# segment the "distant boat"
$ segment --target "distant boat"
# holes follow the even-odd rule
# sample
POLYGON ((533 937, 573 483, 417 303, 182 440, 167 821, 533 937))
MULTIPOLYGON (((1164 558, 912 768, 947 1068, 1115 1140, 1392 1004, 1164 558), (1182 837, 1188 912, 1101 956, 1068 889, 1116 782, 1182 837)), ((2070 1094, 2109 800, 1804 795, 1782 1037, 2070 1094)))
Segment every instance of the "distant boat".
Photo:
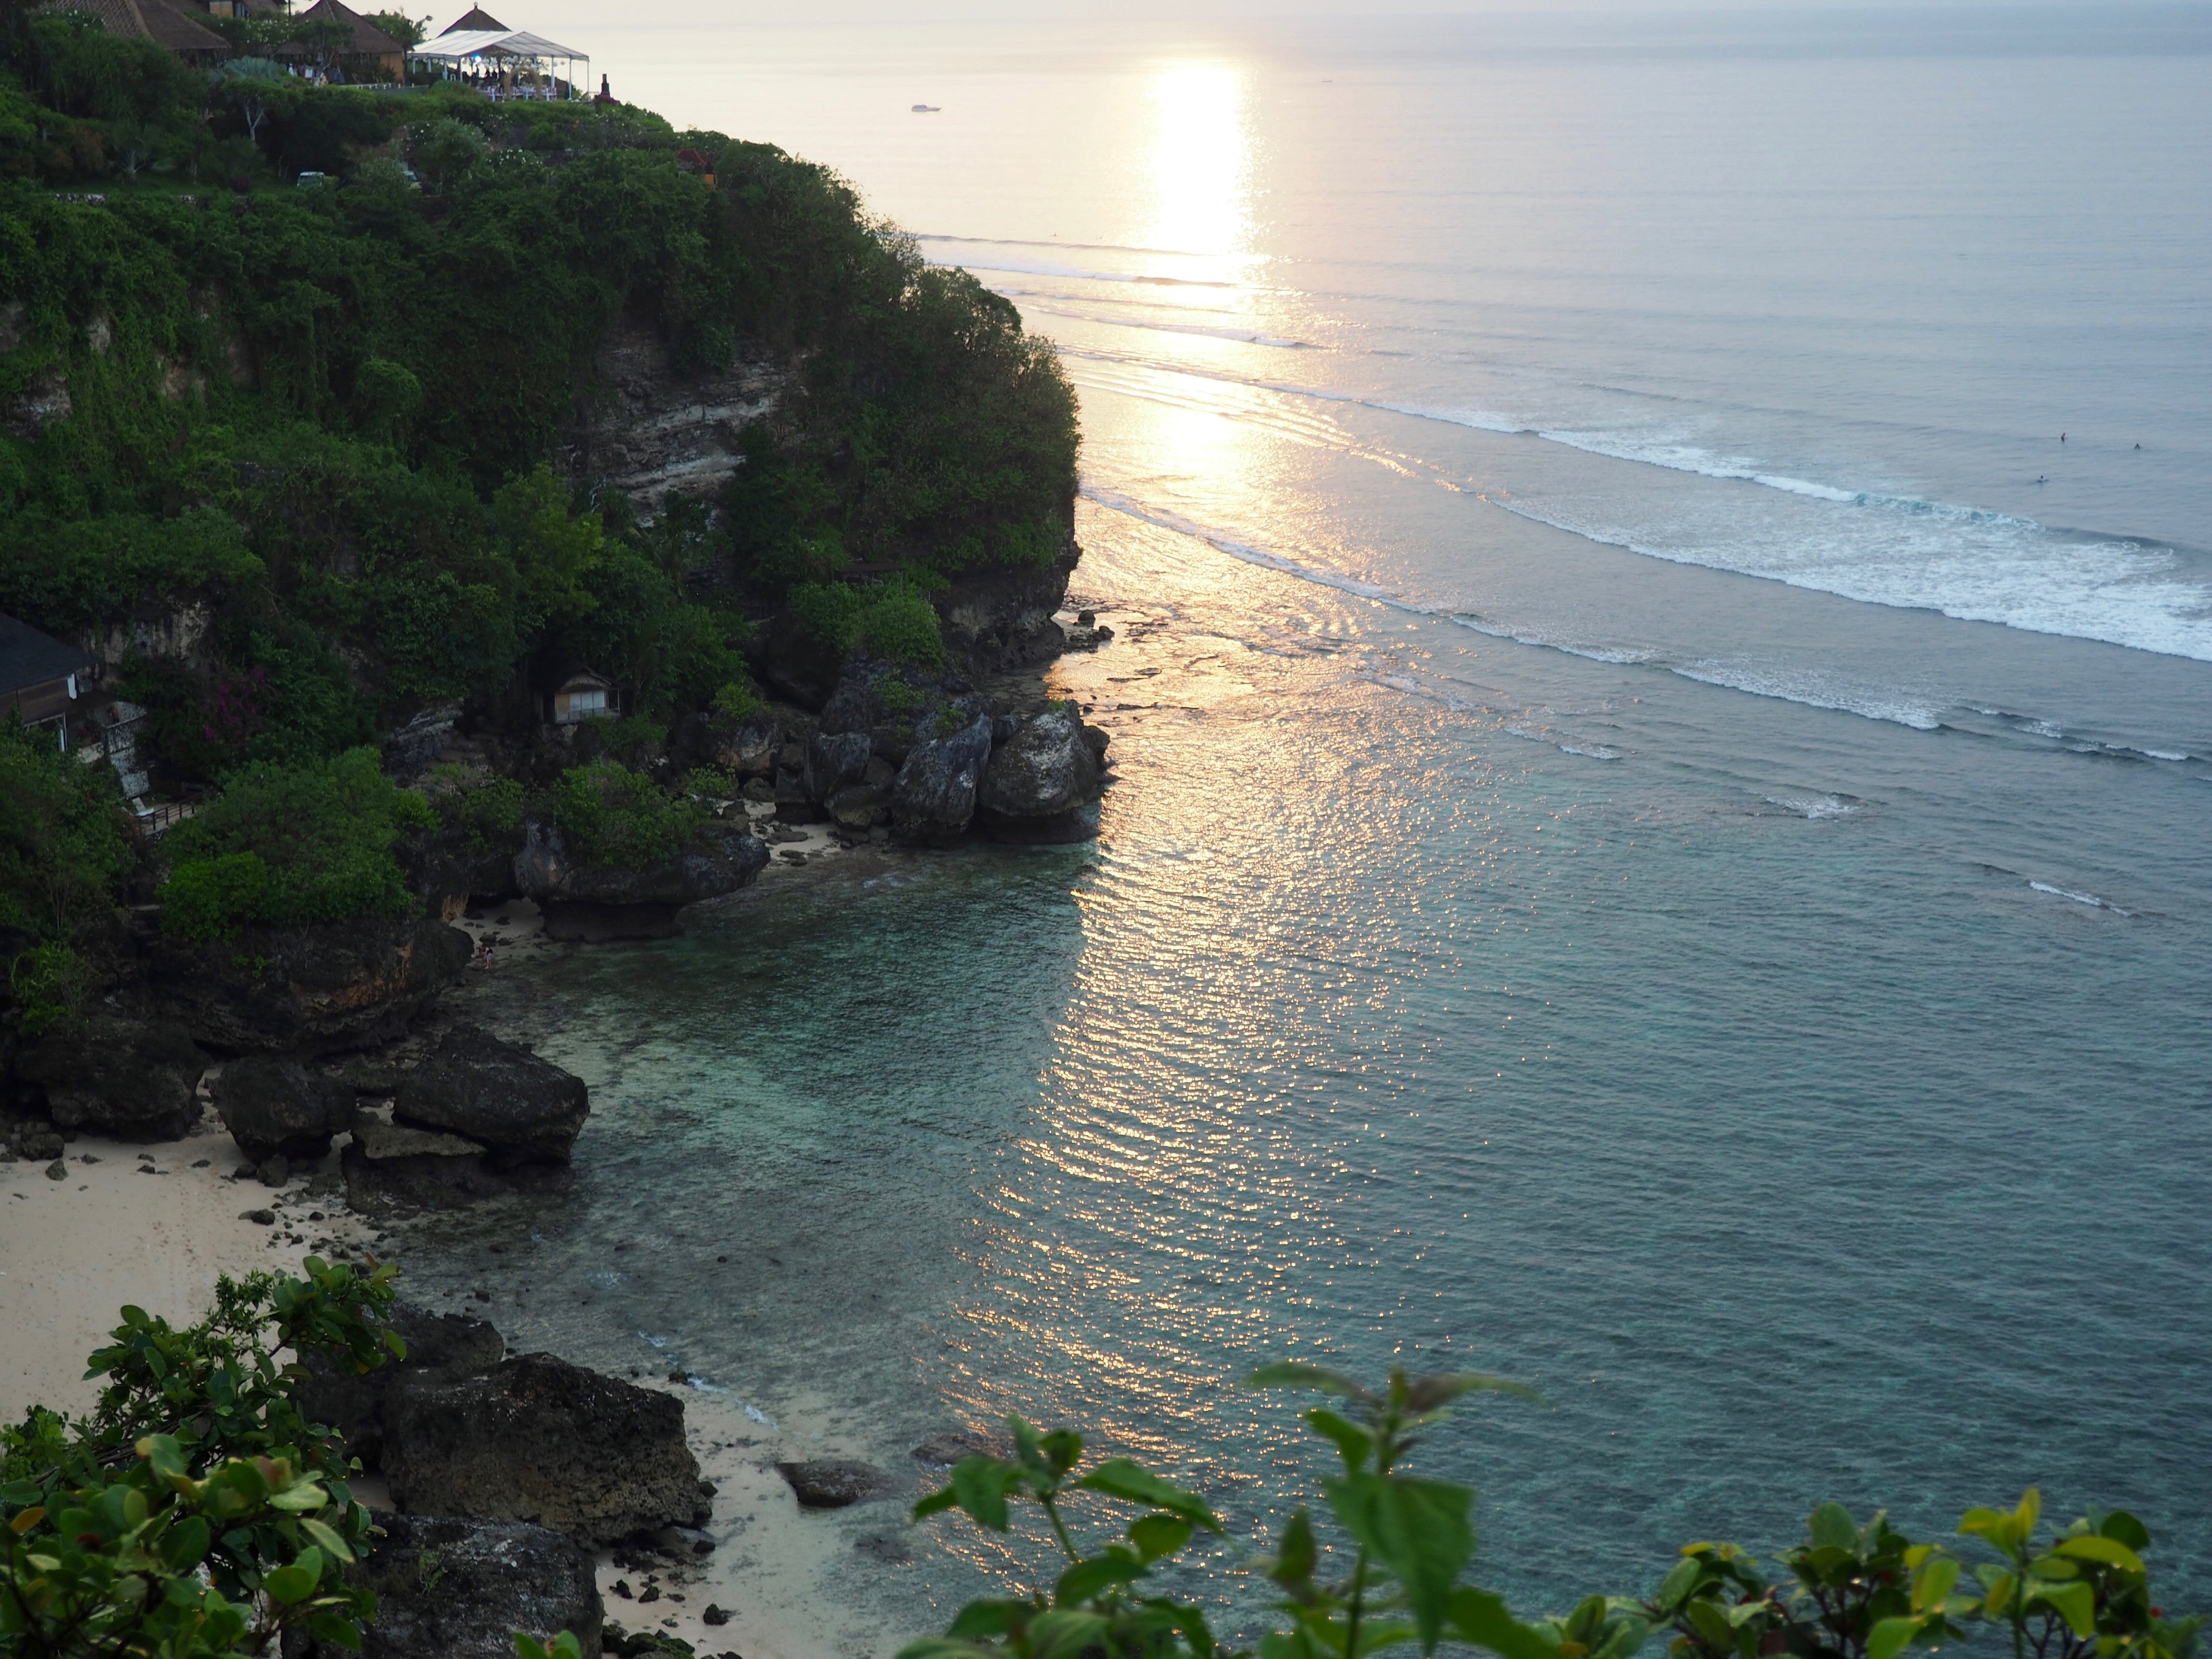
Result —
POLYGON ((941 106, 930 106, 925 103, 918 103, 911 106, 911 112, 941 112, 941 106))

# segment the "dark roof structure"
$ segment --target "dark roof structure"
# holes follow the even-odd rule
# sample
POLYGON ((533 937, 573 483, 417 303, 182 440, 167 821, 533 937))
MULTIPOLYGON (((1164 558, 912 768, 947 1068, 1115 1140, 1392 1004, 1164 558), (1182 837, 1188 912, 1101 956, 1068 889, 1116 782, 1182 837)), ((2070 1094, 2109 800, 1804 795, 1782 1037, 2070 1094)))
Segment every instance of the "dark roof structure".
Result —
MULTIPOLYGON (((363 56, 386 57, 406 52, 405 45, 338 0, 318 0, 316 3, 294 18, 296 22, 335 22, 349 27, 351 37, 336 50, 339 57, 363 56)), ((293 40, 276 49, 279 57, 310 56, 314 49, 303 43, 293 40)))
POLYGON ((506 32, 507 27, 479 7, 472 7, 471 10, 447 29, 441 32, 441 35, 465 32, 506 32))
POLYGON ((47 10, 81 10, 96 18, 108 33, 122 37, 146 39, 180 56, 193 57, 209 53, 228 58, 231 50, 222 36, 193 20, 180 7, 165 0, 64 0, 64 3, 50 6, 47 10))
MULTIPOLYGON (((54 639, 12 617, 0 614, 0 697, 76 674, 90 674, 98 665, 94 659, 84 652, 54 639)), ((144 0, 149 9, 161 3, 161 0, 144 0)))

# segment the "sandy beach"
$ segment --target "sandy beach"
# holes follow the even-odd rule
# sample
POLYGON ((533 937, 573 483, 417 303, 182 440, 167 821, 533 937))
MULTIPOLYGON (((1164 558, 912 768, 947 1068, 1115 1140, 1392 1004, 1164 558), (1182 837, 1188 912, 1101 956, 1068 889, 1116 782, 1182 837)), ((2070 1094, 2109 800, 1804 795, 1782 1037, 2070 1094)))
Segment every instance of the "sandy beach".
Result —
POLYGON ((58 1180, 45 1164, 0 1163, 0 1417, 17 1420, 35 1403, 76 1413, 94 1404, 99 1385, 84 1378, 84 1357, 103 1343, 126 1304, 180 1324, 191 1322, 207 1310, 219 1275, 297 1267, 303 1255, 369 1249, 376 1231, 345 1209, 341 1196, 309 1169, 279 1191, 238 1172, 246 1161, 211 1115, 185 1140, 146 1146, 82 1135, 68 1144, 58 1180), (246 1218, 254 1210, 270 1213, 269 1224, 246 1218))

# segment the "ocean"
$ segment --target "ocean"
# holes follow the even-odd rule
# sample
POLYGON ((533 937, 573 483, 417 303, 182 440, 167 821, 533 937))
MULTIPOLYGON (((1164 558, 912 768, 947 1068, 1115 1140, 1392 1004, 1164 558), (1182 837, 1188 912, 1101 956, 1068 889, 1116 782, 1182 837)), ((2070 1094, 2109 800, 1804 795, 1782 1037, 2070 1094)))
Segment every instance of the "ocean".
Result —
MULTIPOLYGON (((629 26, 593 46, 620 94, 834 165, 934 261, 969 268, 1060 347, 1086 429, 1075 592, 1120 637, 1051 672, 1113 734, 1117 770, 1096 844, 850 862, 759 888, 671 944, 580 951, 509 969, 499 993, 594 1090, 575 1197, 528 1216, 438 1223, 420 1276, 447 1293, 504 1274, 491 1316, 519 1341, 621 1367, 676 1368, 778 1436, 898 1467, 921 1437, 1010 1412, 1085 1428, 1207 1493, 1244 1539, 1263 1539, 1322 1468, 1290 1410, 1237 1384, 1265 1359, 1500 1371, 1544 1396, 1483 1402, 1422 1448, 1420 1466, 1480 1486, 1480 1575, 1530 1613, 1651 1588, 1680 1543, 1726 1535, 1770 1558, 1824 1498, 1942 1538, 1965 1508, 2042 1486, 2049 1511, 2135 1508, 2169 1608, 2212 1594, 2212 1516, 2182 1477, 2212 1459, 2212 11, 2116 9, 1224 25, 629 26)), ((883 1655, 942 1620, 1007 1558, 941 1521, 904 1565, 857 1549, 829 1582, 883 1655)), ((1261 1600, 1224 1551, 1192 1586, 1249 1638, 1261 1600)), ((822 1522, 863 1539, 896 1522, 881 1509, 822 1522)))

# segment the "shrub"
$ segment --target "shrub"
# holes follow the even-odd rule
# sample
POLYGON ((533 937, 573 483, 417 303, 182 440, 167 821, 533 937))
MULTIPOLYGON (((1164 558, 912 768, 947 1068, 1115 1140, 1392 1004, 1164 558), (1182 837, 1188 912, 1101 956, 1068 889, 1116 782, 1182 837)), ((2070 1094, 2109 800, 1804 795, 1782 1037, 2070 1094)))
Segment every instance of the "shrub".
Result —
POLYGON ((717 717, 739 726, 757 715, 766 712, 769 705, 749 678, 730 681, 715 694, 711 704, 712 711, 717 717))
POLYGON ((458 767, 441 766, 434 769, 427 795, 441 827, 461 833, 471 853, 483 854, 513 844, 520 835, 526 803, 525 791, 520 784, 505 777, 463 777, 458 767))
POLYGON ((286 926, 408 914, 417 907, 393 852, 403 830, 432 827, 435 817, 422 796, 398 788, 382 774, 375 751, 362 748, 323 763, 298 767, 253 766, 229 775, 220 795, 167 837, 171 871, 162 890, 164 933, 188 943, 232 936, 244 925, 286 926))
POLYGON ((108 1378, 95 1412, 79 1422, 38 1407, 21 1425, 0 1430, 0 1652, 76 1659, 127 1653, 198 1659, 298 1648, 305 1639, 357 1650, 375 1598, 346 1582, 342 1569, 368 1551, 372 1518, 349 1492, 350 1467, 334 1438, 314 1431, 294 1401, 310 1352, 358 1373, 405 1349, 385 1322, 394 1268, 331 1266, 309 1257, 301 1279, 264 1273, 219 1282, 215 1313, 184 1330, 129 1306, 111 1344, 89 1357, 89 1373, 108 1378))
POLYGON ((545 808, 568 838, 576 855, 590 863, 614 868, 648 868, 665 862, 678 855, 708 816, 698 802, 669 794, 649 779, 611 760, 601 760, 565 772, 546 793, 545 808))
POLYGON ((791 590, 789 605, 803 634, 840 659, 857 646, 872 654, 915 665, 937 667, 946 660, 940 625, 935 609, 922 592, 902 581, 863 590, 840 582, 805 583, 791 590))
POLYGON ((126 822, 112 773, 59 752, 52 732, 25 727, 12 716, 0 723, 0 927, 38 939, 78 942, 112 912, 134 860, 126 822))
MULTIPOLYGON (((1910 1649, 1938 1649, 1991 1627, 2021 1659, 2191 1659, 2199 1620, 2166 1618, 2153 1601, 2141 1555, 2150 1536, 2132 1514, 2100 1511, 2045 1534, 2033 1489, 2011 1510, 1972 1509, 1957 1529, 1988 1558, 1972 1565, 1939 1543, 1913 1541, 1878 1513, 1863 1524, 1833 1502, 1813 1510, 1805 1542, 1783 1554, 1789 1577, 1771 1582, 1735 1544, 1689 1544, 1648 1599, 1592 1594, 1562 1617, 1524 1620, 1464 1577, 1474 1553, 1473 1489, 1407 1474, 1407 1455, 1457 1399, 1473 1390, 1528 1391, 1491 1376, 1392 1375, 1378 1390, 1320 1366, 1290 1362, 1263 1368, 1250 1383, 1320 1392, 1334 1399, 1304 1419, 1337 1452, 1342 1472, 1321 1483, 1325 1510, 1345 1537, 1328 1540, 1306 1505, 1293 1512, 1270 1554, 1239 1563, 1275 1586, 1280 1627, 1262 1638, 1260 1659, 1356 1659, 1384 1650, 1463 1644, 1511 1659, 1632 1659, 1656 1631, 1668 1633, 1671 1659, 1894 1659, 1910 1649)), ((1043 1434, 1012 1417, 1013 1456, 971 1455, 955 1465, 949 1486, 914 1505, 916 1520, 957 1507, 988 1530, 1010 1532, 1012 1499, 1035 1501, 1060 1553, 1049 1592, 971 1601, 943 1636, 909 1644, 899 1659, 1048 1659, 1075 1654, 1227 1659, 1197 1605, 1149 1592, 1145 1581, 1200 1534, 1224 1530, 1206 1503, 1121 1457, 1083 1466, 1084 1438, 1070 1429, 1043 1434), (1095 1496, 1139 1511, 1121 1532, 1088 1552, 1079 1548, 1065 1506, 1095 1496)))
POLYGON ((885 587, 861 610, 854 631, 854 642, 869 654, 902 663, 924 666, 941 666, 946 657, 938 613, 924 594, 906 586, 885 587))

